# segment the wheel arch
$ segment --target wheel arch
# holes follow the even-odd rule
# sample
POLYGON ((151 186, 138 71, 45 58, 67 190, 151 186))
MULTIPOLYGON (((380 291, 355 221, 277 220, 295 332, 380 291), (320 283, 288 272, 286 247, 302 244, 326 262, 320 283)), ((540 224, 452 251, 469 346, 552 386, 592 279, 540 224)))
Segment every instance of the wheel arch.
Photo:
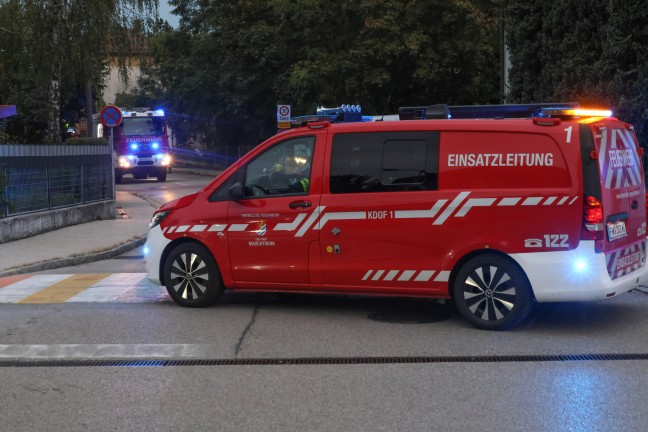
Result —
POLYGON ((166 285, 164 278, 164 267, 167 259, 172 250, 174 250, 177 246, 188 243, 193 243, 201 246, 207 249, 216 263, 217 267, 219 264, 215 257, 207 245, 200 241, 194 238, 181 237, 170 242, 165 248, 160 258, 158 271, 159 275, 159 279, 162 285, 166 285))
POLYGON ((499 250, 493 249, 477 249, 479 250, 474 250, 466 254, 457 261, 453 267, 448 282, 448 288, 450 297, 454 302, 454 292, 453 288, 457 275, 466 262, 476 257, 490 254, 499 256, 511 262, 523 275, 531 287, 530 294, 535 301, 535 295, 530 280, 522 267, 517 260, 516 260, 508 254, 499 250))

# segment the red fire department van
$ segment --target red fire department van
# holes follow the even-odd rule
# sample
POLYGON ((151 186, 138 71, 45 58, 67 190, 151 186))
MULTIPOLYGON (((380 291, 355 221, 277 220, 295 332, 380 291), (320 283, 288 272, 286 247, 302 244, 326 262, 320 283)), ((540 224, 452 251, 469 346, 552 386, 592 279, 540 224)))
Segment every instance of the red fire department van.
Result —
POLYGON ((644 176, 639 148, 632 126, 612 117, 610 112, 578 109, 576 104, 471 107, 430 106, 401 109, 396 122, 382 117, 368 118, 330 109, 324 116, 298 119, 303 125, 270 138, 233 165, 202 190, 164 205, 154 214, 146 244, 149 279, 166 287, 171 297, 182 306, 201 307, 213 304, 226 289, 241 290, 414 296, 453 299, 460 314, 477 328, 506 329, 523 320, 534 303, 608 299, 648 282, 646 262, 646 210, 644 176))

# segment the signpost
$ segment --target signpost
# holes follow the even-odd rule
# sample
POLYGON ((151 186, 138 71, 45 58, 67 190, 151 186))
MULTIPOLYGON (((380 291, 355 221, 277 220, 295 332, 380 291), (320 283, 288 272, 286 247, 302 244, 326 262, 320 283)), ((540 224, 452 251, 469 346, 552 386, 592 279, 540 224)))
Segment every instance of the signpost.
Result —
POLYGON ((115 106, 109 105, 104 107, 101 111, 100 116, 102 122, 104 126, 112 128, 120 124, 122 120, 123 116, 121 110, 115 106))
POLYGON ((291 107, 290 105, 277 105, 277 113, 278 129, 290 129, 290 125, 291 107))
MULTIPOLYGON (((100 113, 100 118, 104 126, 109 127, 111 132, 110 137, 110 145, 113 150, 113 185, 115 184, 115 180, 114 175, 115 169, 114 169, 117 163, 117 155, 115 151, 114 142, 114 127, 118 125, 122 122, 123 115, 120 109, 116 106, 108 105, 103 108, 100 113)), ((114 185, 113 188, 114 191, 114 185)))

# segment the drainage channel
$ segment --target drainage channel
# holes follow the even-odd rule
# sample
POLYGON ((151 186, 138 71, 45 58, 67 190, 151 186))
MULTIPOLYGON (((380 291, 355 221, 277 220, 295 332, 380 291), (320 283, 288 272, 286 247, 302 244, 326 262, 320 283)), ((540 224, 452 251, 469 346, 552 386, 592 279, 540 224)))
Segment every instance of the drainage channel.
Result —
POLYGON ((162 367, 185 366, 267 366, 322 365, 361 365, 384 364, 419 364, 442 363, 500 363, 523 362, 559 362, 594 361, 648 360, 648 353, 637 353, 635 354, 588 354, 566 355, 520 355, 498 356, 461 356, 439 357, 416 356, 404 357, 342 357, 320 358, 222 359, 129 359, 122 360, 116 359, 97 360, 71 359, 36 360, 21 359, 17 360, 0 360, 0 368, 25 367, 162 367))

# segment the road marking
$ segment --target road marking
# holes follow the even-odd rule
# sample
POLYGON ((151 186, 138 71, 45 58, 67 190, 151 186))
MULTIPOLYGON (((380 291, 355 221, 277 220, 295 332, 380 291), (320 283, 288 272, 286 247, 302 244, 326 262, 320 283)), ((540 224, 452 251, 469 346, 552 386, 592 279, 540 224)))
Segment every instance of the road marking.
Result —
POLYGON ((47 287, 19 301, 18 303, 60 303, 67 300, 109 276, 109 274, 77 274, 47 287))
POLYGON ((27 345, 13 344, 11 345, 0 345, 0 359, 102 359, 153 358, 157 359, 172 358, 208 358, 214 355, 214 347, 206 344, 51 344, 27 345))
MULTIPOLYGON (((41 290, 45 287, 72 276, 71 274, 61 274, 59 275, 37 275, 39 276, 28 275, 28 278, 22 280, 14 283, 5 285, 0 290, 0 303, 15 303, 41 290)), ((3 281, 8 278, 1 278, 0 281, 3 281)))
POLYGON ((146 273, 124 273, 120 274, 113 274, 66 300, 68 302, 111 302, 115 301, 129 290, 137 286, 146 277, 146 273))
POLYGON ((8 285, 10 285, 30 277, 30 275, 12 275, 14 276, 10 276, 0 279, 0 288, 2 288, 8 285))
POLYGON ((61 303, 65 302, 110 303, 134 303, 170 301, 170 297, 164 287, 152 283, 146 279, 147 273, 116 273, 114 274, 95 274, 23 275, 19 278, 12 276, 0 278, 0 303, 61 303))

